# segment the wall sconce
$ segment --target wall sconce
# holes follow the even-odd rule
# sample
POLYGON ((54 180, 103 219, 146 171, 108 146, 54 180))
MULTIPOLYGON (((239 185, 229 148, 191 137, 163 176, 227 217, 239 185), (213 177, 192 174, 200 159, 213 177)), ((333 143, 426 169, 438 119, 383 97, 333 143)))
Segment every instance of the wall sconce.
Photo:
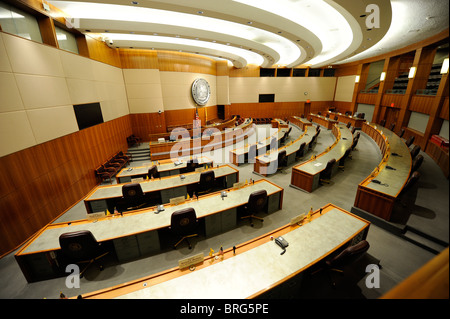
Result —
POLYGON ((444 74, 448 73, 449 67, 449 58, 445 58, 447 59, 444 59, 440 73, 443 74, 444 74))
POLYGON ((416 67, 411 67, 408 75, 408 78, 412 79, 413 78, 414 78, 416 71, 416 67))
POLYGON ((384 72, 382 72, 380 76, 380 81, 384 81, 386 76, 386 73, 384 72))
POLYGON ((360 77, 358 74, 355 78, 355 83, 359 83, 360 79, 360 77))

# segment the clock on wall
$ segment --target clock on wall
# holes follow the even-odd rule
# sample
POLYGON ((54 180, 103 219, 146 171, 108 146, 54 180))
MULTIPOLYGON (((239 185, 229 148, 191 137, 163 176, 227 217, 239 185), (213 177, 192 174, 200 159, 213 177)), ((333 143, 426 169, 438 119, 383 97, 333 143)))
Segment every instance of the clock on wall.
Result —
POLYGON ((205 79, 201 78, 197 79, 193 82, 191 90, 192 96, 197 105, 203 106, 207 103, 210 97, 211 92, 210 87, 208 83, 205 79))

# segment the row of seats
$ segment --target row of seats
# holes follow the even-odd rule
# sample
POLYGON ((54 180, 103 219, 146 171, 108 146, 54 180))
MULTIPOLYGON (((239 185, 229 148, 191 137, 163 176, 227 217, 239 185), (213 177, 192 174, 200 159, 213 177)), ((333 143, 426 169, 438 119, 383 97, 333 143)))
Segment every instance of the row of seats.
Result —
MULTIPOLYGON (((82 277, 89 266, 101 258, 109 254, 110 248, 97 241, 93 234, 88 229, 79 231, 64 233, 60 235, 59 240, 64 264, 74 263, 83 264, 88 264, 80 271, 80 277, 82 277), (77 246, 77 249, 72 248, 77 246)), ((200 224, 196 214, 195 209, 191 207, 178 210, 172 213, 171 218, 171 223, 169 228, 174 235, 178 236, 177 241, 173 246, 174 250, 183 241, 187 242, 189 249, 193 248, 188 239, 188 238, 198 236, 200 224)), ((249 219, 256 218, 260 220, 263 219, 254 215, 265 210, 268 197, 266 190, 259 190, 250 194, 247 204, 241 209, 242 213, 240 219, 249 219)), ((103 270, 103 266, 99 266, 100 270, 103 270)), ((132 190, 132 185, 127 187, 132 190)))
POLYGON ((127 141, 128 147, 131 147, 135 145, 139 145, 141 142, 141 138, 133 134, 127 137, 127 141))
POLYGON ((95 170, 96 176, 102 181, 109 180, 110 183, 112 183, 112 177, 114 177, 116 173, 118 173, 121 169, 129 164, 132 156, 126 155, 121 151, 117 152, 117 153, 102 164, 95 170))
POLYGON ((256 124, 270 124, 273 119, 274 118, 253 118, 253 122, 256 124))

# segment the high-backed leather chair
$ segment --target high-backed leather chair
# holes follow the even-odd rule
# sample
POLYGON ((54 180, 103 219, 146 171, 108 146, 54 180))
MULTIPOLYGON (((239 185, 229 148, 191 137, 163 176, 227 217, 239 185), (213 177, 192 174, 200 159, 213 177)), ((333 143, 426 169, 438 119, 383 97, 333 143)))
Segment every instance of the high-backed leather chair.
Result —
POLYGON ((181 242, 186 241, 188 244, 189 249, 192 249, 192 246, 188 239, 192 237, 198 236, 198 222, 196 214, 195 209, 191 207, 188 207, 183 209, 173 212, 171 216, 171 223, 170 230, 174 233, 181 238, 178 241, 173 247, 175 249, 181 242))
POLYGON ((330 114, 328 113, 326 113, 325 117, 328 118, 330 117, 330 114))
POLYGON ((328 273, 331 285, 334 287, 336 286, 336 282, 332 279, 331 274, 332 272, 336 272, 344 274, 343 268, 348 265, 355 263, 359 259, 369 250, 370 246, 367 240, 363 240, 358 243, 352 246, 347 247, 341 252, 337 255, 325 260, 324 268, 318 270, 325 269, 328 273))
POLYGON ((391 124, 389 128, 390 131, 394 131, 396 123, 395 125, 395 122, 391 123, 391 124))
POLYGON ((401 138, 402 138, 405 132, 406 131, 402 128, 400 131, 399 136, 401 138))
POLYGON ((380 121, 380 125, 384 127, 386 122, 386 121, 387 120, 383 119, 380 121))
POLYGON ((160 173, 159 173, 156 165, 151 166, 148 170, 148 172, 147 176, 150 180, 153 176, 153 178, 158 178, 160 177, 160 173))
POLYGON ((190 159, 187 161, 186 168, 179 171, 183 172, 181 173, 186 172, 191 172, 195 171, 195 169, 199 167, 199 164, 197 159, 190 159))
POLYGON ((141 208, 147 204, 146 200, 148 200, 143 192, 141 185, 138 183, 129 183, 122 186, 122 194, 124 203, 120 206, 124 206, 119 210, 128 209, 137 209, 141 208))
POLYGON ((253 222, 253 218, 261 221, 265 220, 263 218, 256 216, 256 214, 265 210, 268 196, 267 195, 267 191, 265 190, 259 190, 252 192, 249 196, 249 198, 247 203, 244 207, 244 216, 241 217, 241 219, 250 219, 251 226, 253 227, 254 226, 253 222))
MULTIPOLYGON (((99 243, 91 232, 87 230, 82 230, 78 231, 64 233, 59 236, 59 242, 62 255, 67 263, 86 264, 84 268, 80 272, 80 277, 83 277, 84 272, 96 261, 110 253, 99 243)), ((100 270, 103 270, 103 266, 99 265, 100 270)))
POLYGON ((320 172, 320 174, 319 179, 320 183, 329 183, 330 181, 333 168, 336 163, 336 161, 333 157, 333 159, 329 160, 324 170, 320 172))
POLYGON ((306 142, 303 142, 300 146, 298 150, 296 152, 296 159, 302 158, 304 155, 305 154, 306 142))
POLYGON ((215 175, 214 170, 210 170, 202 172, 201 171, 199 182, 197 188, 197 193, 198 195, 207 193, 211 191, 214 187, 215 183, 215 175))
POLYGON ((413 143, 415 139, 415 136, 413 135, 409 137, 405 143, 409 148, 413 143))
POLYGON ((350 120, 347 124, 347 128, 350 128, 351 124, 350 120))
POLYGON ((350 146, 345 152, 343 156, 339 161, 338 168, 342 170, 343 172, 345 168, 345 161, 346 159, 349 155, 352 149, 351 148, 350 146))
POLYGON ((286 149, 284 149, 278 152, 277 165, 277 170, 281 170, 285 168, 287 165, 287 154, 286 149))
POLYGON ((416 156, 416 157, 413 161, 411 169, 410 176, 416 171, 417 171, 422 164, 424 157, 420 154, 416 156))
POLYGON ((419 153, 420 153, 421 147, 419 145, 415 145, 411 151, 410 150, 411 158, 414 160, 419 153))
POLYGON ((421 175, 418 171, 416 171, 412 173, 408 180, 405 184, 403 188, 400 193, 400 195, 407 193, 417 182, 419 179, 421 175))
POLYGON ((338 120, 338 116, 336 114, 334 117, 335 122, 336 121, 338 120))
POLYGON ((249 163, 253 163, 255 162, 255 158, 257 155, 257 144, 253 144, 249 146, 248 151, 248 161, 249 163))

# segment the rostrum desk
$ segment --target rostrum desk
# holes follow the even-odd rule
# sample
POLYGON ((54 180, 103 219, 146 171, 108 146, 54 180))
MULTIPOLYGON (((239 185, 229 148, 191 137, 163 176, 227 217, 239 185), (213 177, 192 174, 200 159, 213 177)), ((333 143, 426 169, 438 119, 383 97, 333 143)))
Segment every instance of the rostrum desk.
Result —
POLYGON ((337 254, 350 245, 354 245, 366 237, 370 226, 369 222, 334 205, 328 204, 323 207, 322 215, 316 210, 310 221, 304 220, 302 226, 288 224, 242 244, 236 244, 236 256, 231 248, 224 250, 223 258, 218 258, 205 256, 204 261, 195 265, 195 270, 174 268, 124 284, 99 291, 83 295, 83 298, 164 299, 229 299, 260 298, 284 297, 288 298, 295 294, 295 289, 301 289, 301 277, 304 271, 331 255, 337 254), (281 249, 270 237, 275 238, 282 235, 289 243, 285 254, 280 255, 281 249))
POLYGON ((353 116, 349 116, 344 114, 328 111, 329 116, 334 118, 336 115, 338 118, 337 120, 342 123, 347 124, 350 122, 352 127, 354 127, 358 129, 361 129, 364 122, 366 122, 366 120, 353 116))
POLYGON ((382 154, 382 161, 374 170, 370 175, 359 184, 355 200, 354 206, 381 218, 385 220, 389 221, 397 198, 409 178, 412 162, 410 150, 399 136, 381 125, 364 123, 362 127, 362 131, 371 137, 378 145, 382 154), (373 183, 373 180, 379 180, 382 184, 373 183), (386 168, 387 165, 396 170, 386 168))
MULTIPOLYGON (((164 211, 155 214, 156 207, 132 211, 116 216, 114 215, 96 220, 81 220, 56 224, 50 224, 43 228, 34 236, 16 253, 15 257, 21 268, 28 282, 43 280, 63 276, 65 270, 58 261, 60 252, 59 237, 62 233, 84 230, 90 230, 98 242, 106 242, 112 245, 120 262, 160 252, 160 230, 166 229, 170 226, 172 213, 187 207, 194 207, 198 219, 204 219, 206 237, 213 236, 232 229, 236 227, 237 219, 237 208, 247 204, 249 196, 252 192, 264 189, 268 193, 267 214, 282 209, 283 188, 263 179, 236 189, 229 189, 226 197, 222 199, 220 192, 200 196, 198 200, 192 199, 178 205, 164 205, 164 211)), ((166 238, 163 234, 162 238, 166 238)))
MULTIPOLYGON (((139 182, 144 193, 160 192, 162 204, 169 202, 171 198, 182 196, 186 196, 190 187, 194 187, 200 180, 200 175, 204 170, 182 174, 184 179, 179 175, 168 176, 147 181, 139 182)), ((99 186, 93 189, 86 197, 84 201, 88 213, 101 212, 108 210, 112 212, 115 200, 122 198, 122 186, 125 184, 116 184, 118 185, 99 186)), ((234 183, 239 182, 239 171, 228 165, 225 165, 208 169, 214 171, 216 180, 220 179, 224 180, 224 188, 232 187, 234 183)))
POLYGON ((321 115, 315 114, 310 113, 309 116, 312 120, 314 122, 324 127, 328 130, 332 129, 334 125, 338 123, 338 121, 326 117, 321 115))

